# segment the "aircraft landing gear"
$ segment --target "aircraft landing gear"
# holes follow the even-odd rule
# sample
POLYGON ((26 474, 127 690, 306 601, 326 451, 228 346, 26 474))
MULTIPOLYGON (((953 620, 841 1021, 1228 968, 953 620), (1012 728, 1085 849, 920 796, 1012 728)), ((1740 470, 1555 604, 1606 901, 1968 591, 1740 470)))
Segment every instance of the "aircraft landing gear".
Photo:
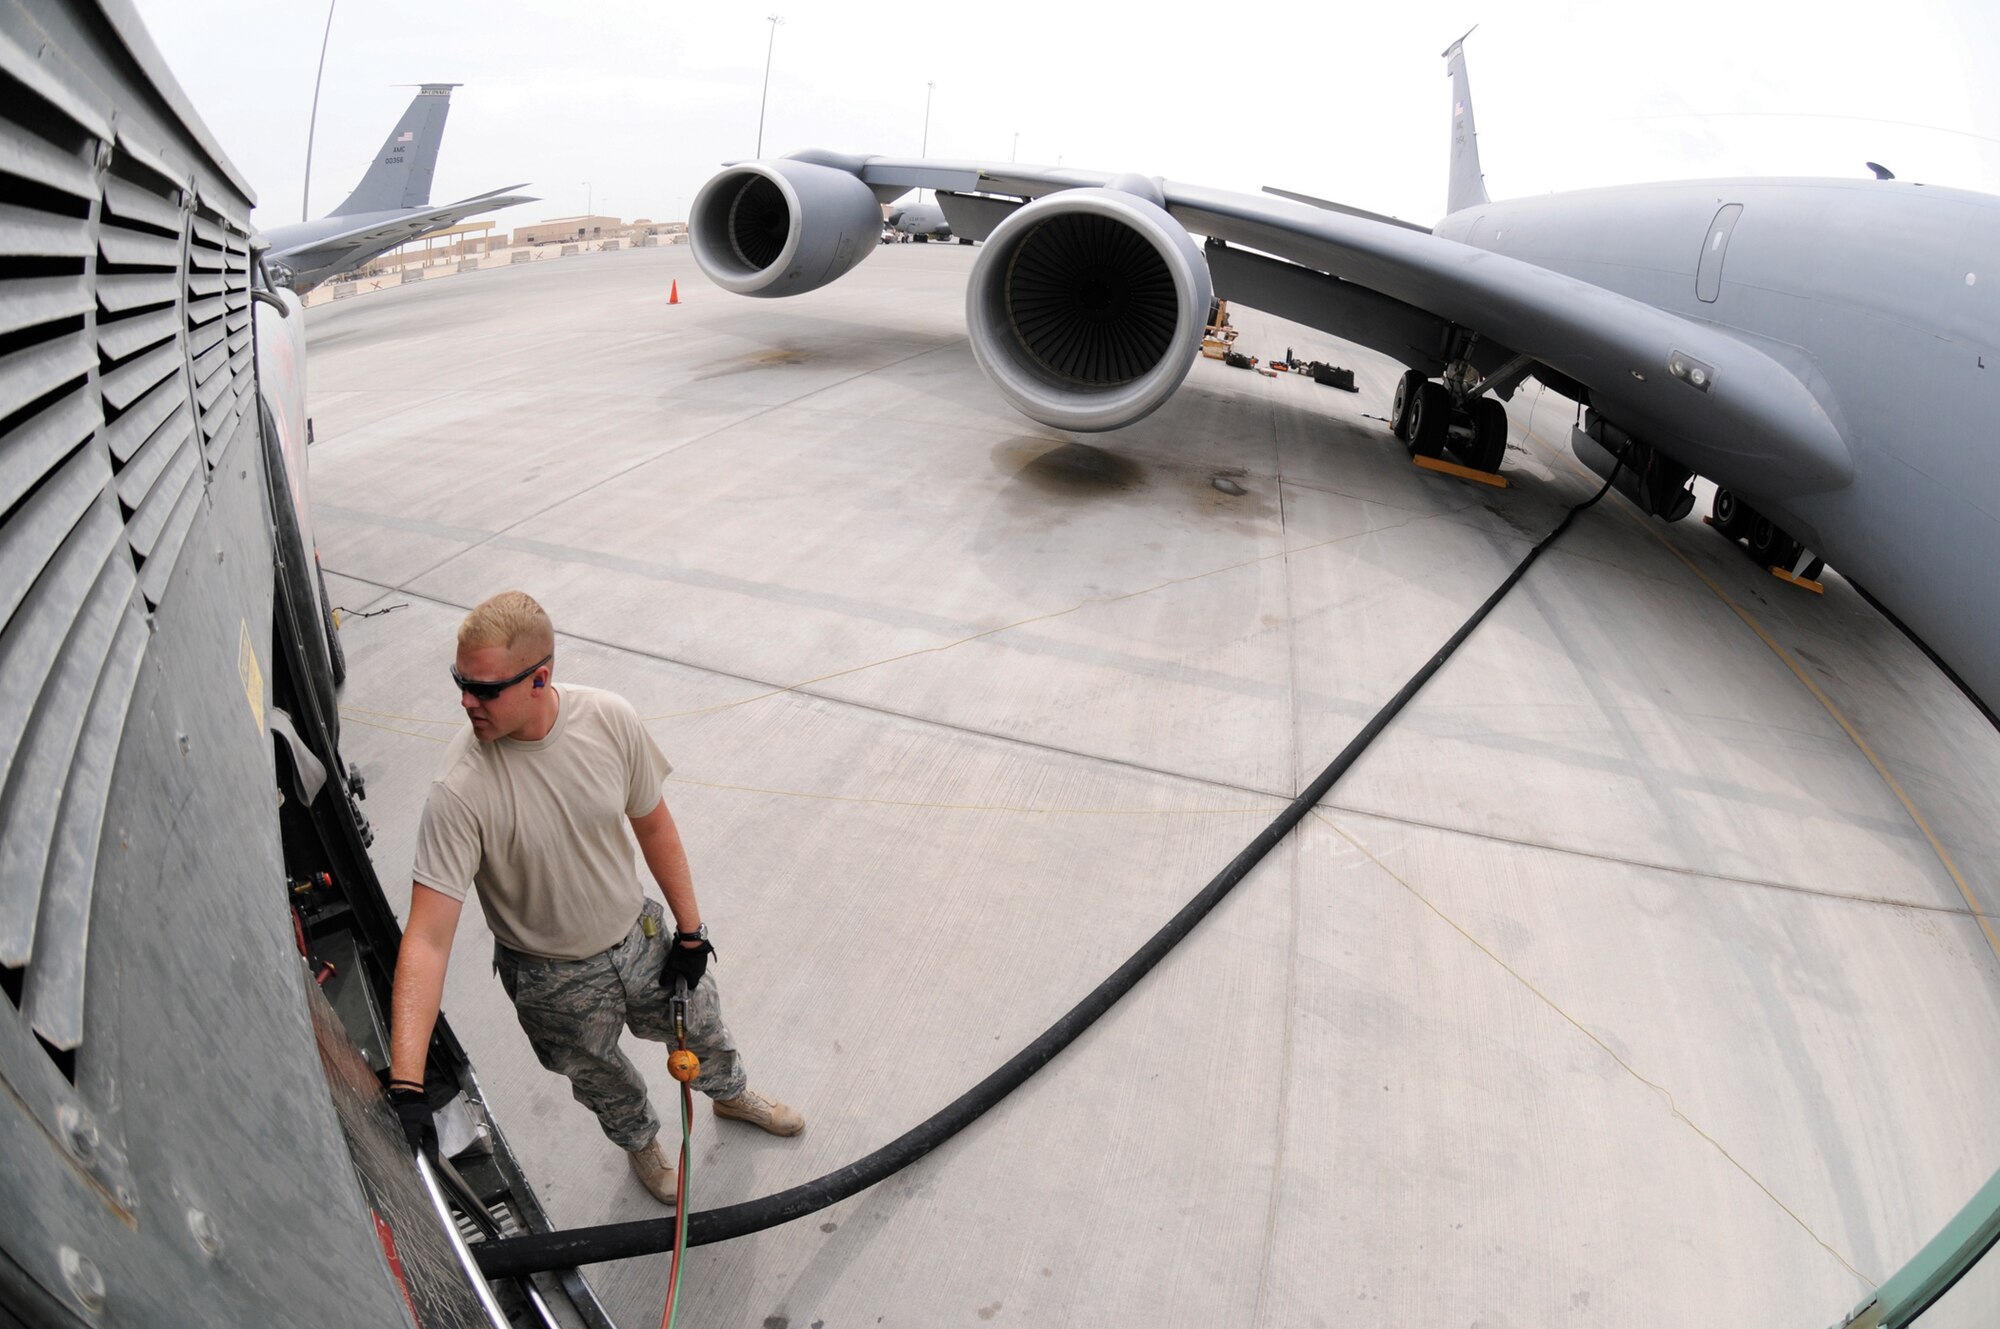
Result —
POLYGON ((1749 533, 1749 527, 1754 514, 1752 509, 1730 490, 1717 487, 1712 503, 1710 524, 1726 538, 1733 541, 1741 539, 1749 533))
POLYGON ((1410 437, 1410 419, 1418 391, 1425 381, 1424 375, 1418 370, 1407 370, 1399 381, 1391 407, 1391 425, 1394 435, 1407 444, 1410 437))
POLYGON ((1447 440, 1453 415, 1449 393, 1441 384, 1425 381, 1419 384, 1410 404, 1406 445, 1412 456, 1432 458, 1440 457, 1447 440))
POLYGON ((1758 565, 1783 575, 1786 580, 1813 586, 1824 568, 1824 560, 1814 556, 1802 570, 1798 565, 1807 552, 1804 545, 1728 489, 1717 488, 1707 523, 1733 543, 1741 542, 1758 565))
POLYGON ((1509 424, 1504 405, 1495 398, 1481 397, 1462 407, 1454 403, 1451 389, 1440 383, 1428 380, 1418 371, 1410 370, 1399 381, 1390 416, 1392 430, 1414 457, 1438 458, 1447 447, 1473 469, 1497 474, 1505 456, 1509 424))
POLYGON ((1472 403, 1470 414, 1471 424, 1471 437, 1463 443, 1455 442, 1454 447, 1469 465, 1476 469, 1489 472, 1498 472, 1506 454, 1509 423, 1504 405, 1495 398, 1484 397, 1472 403))

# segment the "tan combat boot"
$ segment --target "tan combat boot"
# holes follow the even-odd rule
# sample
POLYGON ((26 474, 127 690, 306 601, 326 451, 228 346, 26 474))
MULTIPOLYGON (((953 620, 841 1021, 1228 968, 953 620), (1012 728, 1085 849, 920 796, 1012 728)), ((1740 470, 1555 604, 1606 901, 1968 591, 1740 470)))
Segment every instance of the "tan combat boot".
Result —
POLYGON ((657 1201, 670 1207, 677 1204, 677 1176, 675 1166, 668 1160, 657 1138, 642 1149, 628 1153, 633 1170, 642 1184, 657 1201))
POLYGON ((748 1122, 778 1136, 791 1136, 800 1133, 805 1124, 801 1115, 786 1105, 747 1088, 735 1098, 713 1100, 713 1112, 717 1117, 748 1122))

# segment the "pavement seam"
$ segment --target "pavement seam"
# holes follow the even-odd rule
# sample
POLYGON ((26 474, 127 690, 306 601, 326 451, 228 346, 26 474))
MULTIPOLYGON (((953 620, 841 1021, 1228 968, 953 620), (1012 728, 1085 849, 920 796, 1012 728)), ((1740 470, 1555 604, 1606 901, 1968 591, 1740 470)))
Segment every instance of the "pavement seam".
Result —
MULTIPOLYGON (((1978 914, 1963 908, 1824 890, 1772 880, 1701 871, 1677 865, 1559 845, 1429 821, 1331 801, 1323 806, 1349 814, 1443 833, 1639 869, 1865 905, 1978 918, 1978 914)), ((801 686, 764 693, 747 701, 790 692, 822 702, 888 716, 984 740, 1001 742, 1062 756, 1273 801, 1283 801, 1296 795, 1261 789, 984 730, 813 691, 801 686)), ((951 804, 687 779, 676 775, 671 782, 724 791, 819 801, 951 811, 1000 812, 1029 815, 1103 816, 1158 815, 1239 815, 1267 811, 1269 807, 1152 809, 1072 808, 994 804, 951 804)), ((457 729, 459 718, 437 719, 385 712, 343 703, 340 709, 343 719, 365 727, 441 745, 449 739, 400 726, 408 724, 457 729)), ((754 686, 770 687, 769 682, 565 631, 570 639, 754 686)), ((442 608, 466 608, 427 596, 414 596, 442 608)), ((705 714, 698 710, 646 720, 660 720, 705 714)), ((345 574, 336 574, 363 585, 380 586, 345 574)), ((384 587, 383 595, 414 593, 384 587)))
POLYGON ((1554 844, 1439 823, 1358 806, 1327 801, 1319 806, 1329 810, 1408 827, 1477 839, 1515 847, 1695 879, 1786 892, 1835 901, 1948 915, 1956 917, 1976 917, 1969 911, 1956 905, 1934 904, 1820 889, 1773 880, 1705 871, 1689 867, 1554 844))
POLYGON ((1484 942, 1450 916, 1351 833, 1316 808, 1311 815, 1354 848, 1417 901, 1608 1056, 1634 1080, 1658 1094, 1671 1112, 1768 1198, 1805 1233, 1866 1287, 1875 1287, 1881 1281, 1863 1273, 1715 1137, 1681 1109, 1669 1088, 1645 1076, 1606 1042, 1484 942))
MULTIPOLYGON (((806 690, 805 686, 779 687, 746 701, 787 693, 838 706, 889 717, 986 740, 1125 769, 1146 775, 1282 803, 1292 800, 1297 794, 1263 789, 1150 766, 1128 760, 972 728, 931 717, 916 715, 856 700, 806 690)), ((448 739, 380 722, 386 720, 455 729, 462 721, 410 716, 341 704, 341 716, 370 728, 438 744, 448 743, 448 739)), ((768 682, 617 643, 559 630, 558 637, 752 686, 772 687, 768 682)), ((398 588, 398 592, 438 607, 466 611, 469 607, 398 588)), ((725 705, 666 716, 642 717, 643 722, 696 716, 729 708, 725 705)), ((796 796, 838 799, 846 796, 800 793, 796 796)), ((379 585, 350 575, 347 580, 379 585)), ((793 791, 757 790, 770 793, 788 793, 793 791)), ((1234 812, 1238 809, 1204 810, 1234 812)))
MULTIPOLYGON (((1271 1292, 1283 1193, 1290 1120, 1289 1091, 1294 1060, 1298 999, 1297 981, 1303 869, 1301 856, 1295 849, 1290 854, 1288 897, 1290 917, 1287 929, 1284 987, 1284 1016, 1281 1027, 1271 1177, 1264 1228, 1258 1284, 1251 1326, 1263 1325, 1271 1292)), ((1302 788, 1298 714, 1298 632, 1294 603, 1290 557, 1282 563, 1287 629, 1288 703, 1291 737, 1291 784, 1302 788)), ((1289 543, 1283 480, 1276 483, 1281 544, 1289 543)), ((1282 447, 1273 415, 1274 459, 1282 469, 1282 447)))

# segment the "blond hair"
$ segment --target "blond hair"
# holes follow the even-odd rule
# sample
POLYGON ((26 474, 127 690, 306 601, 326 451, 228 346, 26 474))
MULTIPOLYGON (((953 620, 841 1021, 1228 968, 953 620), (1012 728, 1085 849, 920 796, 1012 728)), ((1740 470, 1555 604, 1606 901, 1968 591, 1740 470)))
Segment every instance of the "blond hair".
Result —
POLYGON ((521 647, 529 647, 537 657, 553 653, 553 628, 549 616, 533 598, 521 591, 508 590, 489 597, 469 611, 457 631, 457 642, 460 647, 502 646, 512 653, 521 647))

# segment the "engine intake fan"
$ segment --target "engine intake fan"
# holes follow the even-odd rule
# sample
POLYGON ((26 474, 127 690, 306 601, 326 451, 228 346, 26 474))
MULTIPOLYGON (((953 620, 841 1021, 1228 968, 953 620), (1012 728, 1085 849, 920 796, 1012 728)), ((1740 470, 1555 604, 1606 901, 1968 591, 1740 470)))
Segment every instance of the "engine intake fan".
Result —
POLYGON ((1158 408, 1179 387, 1198 352, 1213 289, 1205 261, 1186 231, 1155 203, 1119 188, 1064 190, 1019 208, 995 228, 975 264, 967 290, 967 323, 972 349, 983 370, 1014 406, 1036 421, 1072 431, 1097 432, 1132 424, 1158 408))

